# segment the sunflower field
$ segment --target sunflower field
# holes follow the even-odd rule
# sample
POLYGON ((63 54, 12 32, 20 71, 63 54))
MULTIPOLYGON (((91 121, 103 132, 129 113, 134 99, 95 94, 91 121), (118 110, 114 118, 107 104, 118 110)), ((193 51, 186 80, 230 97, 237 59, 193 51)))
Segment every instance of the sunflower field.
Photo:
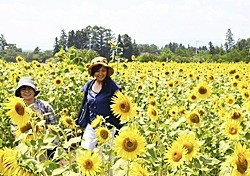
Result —
POLYGON ((69 175, 74 176, 84 175, 89 176, 101 175, 128 176, 166 176, 170 175, 201 176, 214 175, 229 176, 233 175, 240 176, 250 176, 250 64, 241 62, 237 63, 191 63, 157 62, 140 63, 136 61, 111 63, 115 71, 111 78, 118 83, 123 90, 112 99, 111 109, 121 119, 123 126, 116 137, 112 137, 112 131, 105 126, 105 118, 100 116, 91 124, 96 130, 98 145, 93 151, 85 150, 80 146, 82 130, 75 125, 75 117, 83 96, 81 89, 85 82, 92 78, 87 74, 85 63, 81 68, 77 65, 65 61, 41 63, 36 61, 26 62, 24 58, 17 57, 17 63, 10 63, 0 60, 0 157, 0 175, 13 176, 19 175, 26 176, 36 175, 41 176, 69 175), (41 92, 37 98, 48 101, 55 111, 58 124, 44 129, 44 121, 39 115, 24 104, 21 99, 14 97, 14 92, 19 79, 23 76, 32 76, 41 92), (47 158, 46 151, 56 149, 53 158, 47 158), (22 126, 17 129, 13 122, 17 117, 23 120, 16 126, 22 126), (53 144, 53 140, 58 140, 58 145, 53 144))

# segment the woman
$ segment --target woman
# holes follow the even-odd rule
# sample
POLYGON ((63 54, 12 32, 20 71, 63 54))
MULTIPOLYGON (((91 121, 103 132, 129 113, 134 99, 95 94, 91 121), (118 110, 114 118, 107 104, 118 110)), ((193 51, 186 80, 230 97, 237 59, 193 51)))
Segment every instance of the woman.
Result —
MULTIPOLYGON (((46 128, 47 126, 48 125, 56 125, 57 123, 55 116, 54 110, 53 109, 48 102, 45 101, 37 98, 36 97, 40 92, 37 87, 36 87, 32 78, 30 77, 23 77, 19 80, 18 85, 15 91, 15 96, 22 98, 23 98, 24 101, 26 105, 34 109, 40 114, 44 117, 46 128)), ((51 150, 47 150, 47 156, 50 158, 52 158, 54 154, 55 150, 55 149, 51 150)), ((52 142, 56 145, 59 143, 57 142, 59 141, 55 140, 52 142)))
POLYGON ((36 98, 36 97, 40 92, 35 85, 34 82, 31 77, 23 77, 19 80, 18 85, 18 86, 15 91, 15 96, 22 98, 27 106, 33 108, 43 116, 46 122, 46 125, 51 124, 51 125, 55 125, 57 123, 56 121, 55 114, 53 109, 49 104, 49 103, 43 100, 36 98))
POLYGON ((110 128, 113 126, 117 129, 121 128, 120 120, 114 116, 110 108, 111 98, 116 92, 120 90, 120 88, 115 81, 113 81, 110 77, 114 72, 114 70, 108 63, 107 59, 103 57, 96 57, 91 61, 91 65, 88 68, 88 72, 90 76, 94 77, 94 79, 86 83, 82 88, 85 94, 87 94, 86 99, 88 105, 89 113, 89 118, 90 120, 83 134, 83 141, 81 144, 82 148, 93 150, 96 144, 96 139, 95 130, 91 126, 91 122, 95 119, 97 115, 103 116, 106 120, 106 122, 112 125, 110 128))

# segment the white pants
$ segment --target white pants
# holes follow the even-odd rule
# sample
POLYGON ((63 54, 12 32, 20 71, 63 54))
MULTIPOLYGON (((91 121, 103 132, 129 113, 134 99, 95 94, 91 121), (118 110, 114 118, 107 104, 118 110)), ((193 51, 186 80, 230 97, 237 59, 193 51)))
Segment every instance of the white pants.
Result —
POLYGON ((82 137, 83 141, 81 142, 81 146, 85 149, 92 150, 94 149, 97 143, 96 135, 95 133, 95 129, 92 128, 90 124, 88 124, 87 127, 86 127, 82 137))
MULTIPOLYGON (((92 128, 90 124, 88 124, 87 127, 86 127, 82 137, 83 142, 82 140, 81 145, 84 149, 90 150, 93 150, 95 147, 97 143, 97 139, 95 131, 96 130, 92 128)), ((114 136, 116 132, 116 130, 112 129, 114 130, 111 130, 112 140, 111 138, 112 142, 111 142, 113 145, 114 136)))

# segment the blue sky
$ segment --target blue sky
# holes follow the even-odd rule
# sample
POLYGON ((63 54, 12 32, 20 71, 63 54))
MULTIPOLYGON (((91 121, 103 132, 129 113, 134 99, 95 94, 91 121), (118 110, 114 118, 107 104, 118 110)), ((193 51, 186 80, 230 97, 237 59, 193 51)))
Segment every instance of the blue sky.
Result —
POLYGON ((250 0, 218 0, 214 1, 208 0, 121 0, 43 0, 39 1, 31 0, 0 0, 0 34, 3 34, 8 43, 15 43, 19 47, 25 50, 32 50, 38 46, 41 50, 52 49, 56 37, 60 37, 62 28, 67 32, 71 30, 80 30, 89 25, 93 26, 95 25, 110 29, 115 35, 122 34, 128 34, 138 44, 156 44, 159 48, 170 42, 183 43, 186 47, 187 45, 196 46, 207 45, 209 41, 219 46, 225 42, 226 33, 228 29, 231 29, 233 36, 236 42, 239 38, 250 38, 250 13, 248 12, 250 8, 250 0))

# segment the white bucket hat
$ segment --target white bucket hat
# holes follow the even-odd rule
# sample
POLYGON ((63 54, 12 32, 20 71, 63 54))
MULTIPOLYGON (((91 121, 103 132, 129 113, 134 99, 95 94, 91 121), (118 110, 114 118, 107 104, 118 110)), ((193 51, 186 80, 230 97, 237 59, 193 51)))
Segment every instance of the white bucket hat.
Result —
POLYGON ((24 86, 28 86, 32 88, 33 88, 33 89, 35 92, 35 96, 39 94, 40 93, 40 89, 39 91, 38 89, 35 85, 33 79, 30 77, 23 77, 19 80, 18 85, 15 91, 15 96, 20 97, 21 97, 20 93, 20 89, 24 86))

